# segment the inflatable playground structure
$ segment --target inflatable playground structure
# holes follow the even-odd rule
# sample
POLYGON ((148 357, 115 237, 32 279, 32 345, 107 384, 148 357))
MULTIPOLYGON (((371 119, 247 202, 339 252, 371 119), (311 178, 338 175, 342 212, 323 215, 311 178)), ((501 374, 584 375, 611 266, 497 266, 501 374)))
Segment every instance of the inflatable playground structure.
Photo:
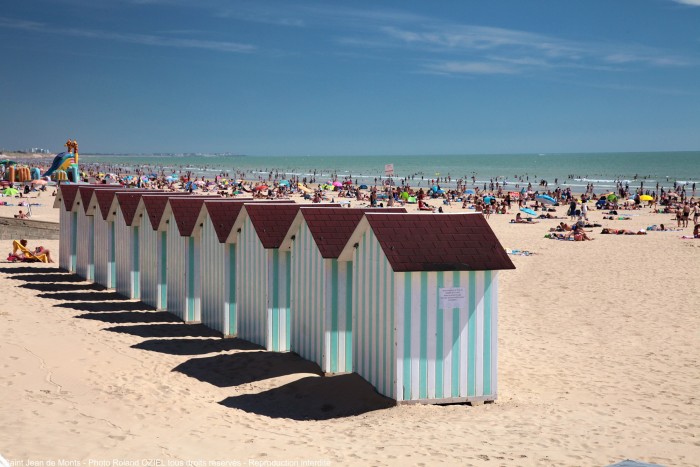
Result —
POLYGON ((70 140, 65 144, 68 151, 57 154, 54 158, 50 167, 42 174, 40 168, 21 165, 14 161, 8 159, 0 160, 0 172, 2 175, 0 182, 3 188, 14 187, 15 184, 21 184, 44 185, 51 181, 56 182, 66 181, 76 183, 80 180, 78 145, 76 140, 70 140))

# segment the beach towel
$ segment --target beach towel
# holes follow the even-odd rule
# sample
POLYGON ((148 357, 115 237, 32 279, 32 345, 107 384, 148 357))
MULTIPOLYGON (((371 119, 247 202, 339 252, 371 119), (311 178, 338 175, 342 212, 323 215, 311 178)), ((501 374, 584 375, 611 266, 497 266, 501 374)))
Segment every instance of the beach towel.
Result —
POLYGON ((505 250, 507 254, 511 255, 520 256, 528 256, 536 254, 527 250, 511 249, 506 248, 505 250))

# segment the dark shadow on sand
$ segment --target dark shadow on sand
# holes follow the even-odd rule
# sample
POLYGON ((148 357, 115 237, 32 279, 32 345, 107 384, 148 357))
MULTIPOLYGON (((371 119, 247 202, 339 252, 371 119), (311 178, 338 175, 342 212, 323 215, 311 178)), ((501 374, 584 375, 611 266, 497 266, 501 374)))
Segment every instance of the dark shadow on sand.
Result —
POLYGON ((131 346, 132 348, 174 355, 199 355, 217 352, 224 352, 234 350, 259 350, 261 347, 247 341, 235 338, 213 338, 209 339, 162 339, 148 340, 131 346))
POLYGON ((41 293, 36 296, 40 298, 46 298, 58 300, 75 301, 108 301, 121 300, 125 301, 130 299, 118 294, 115 292, 88 292, 84 293, 70 292, 58 292, 54 293, 41 293))
POLYGON ((106 323, 122 324, 139 323, 180 323, 179 319, 171 314, 166 312, 146 311, 142 312, 136 311, 123 311, 121 312, 112 312, 88 313, 76 316, 76 318, 86 319, 105 322, 106 323))
POLYGON ((253 351, 191 359, 177 366, 173 370, 218 387, 231 387, 262 380, 299 373, 321 374, 320 369, 317 365, 292 353, 280 353, 264 351, 253 351))
POLYGON ((58 292, 81 291, 87 291, 91 290, 98 291, 103 291, 107 289, 103 286, 96 283, 87 283, 82 284, 78 283, 66 283, 62 284, 48 283, 38 283, 28 282, 28 283, 19 285, 18 287, 36 290, 42 292, 58 292))
POLYGON ((142 302, 129 301, 115 302, 83 302, 78 301, 72 302, 55 304, 54 307, 66 308, 78 311, 97 312, 113 312, 138 311, 142 310, 149 311, 155 311, 153 307, 142 302))
POLYGON ((193 324, 176 323, 172 324, 144 324, 129 326, 117 326, 104 329, 113 332, 130 334, 141 337, 148 338, 158 338, 197 337, 217 337, 218 333, 200 324, 193 324))
POLYGON ((377 393, 372 386, 355 373, 322 377, 306 377, 279 387, 260 393, 229 397, 220 402, 221 405, 272 418, 285 418, 297 420, 325 420, 359 415, 367 412, 394 407, 396 402, 377 393))
POLYGON ((33 282, 44 283, 53 282, 70 283, 85 282, 84 279, 74 274, 60 273, 48 273, 39 271, 35 274, 22 274, 9 276, 10 279, 26 281, 27 282, 33 282))
POLYGON ((0 267, 0 273, 13 274, 27 274, 52 273, 56 273, 66 275, 71 275, 70 273, 61 271, 56 267, 52 267, 40 266, 41 263, 33 263, 37 265, 36 267, 27 266, 7 267, 0 267))

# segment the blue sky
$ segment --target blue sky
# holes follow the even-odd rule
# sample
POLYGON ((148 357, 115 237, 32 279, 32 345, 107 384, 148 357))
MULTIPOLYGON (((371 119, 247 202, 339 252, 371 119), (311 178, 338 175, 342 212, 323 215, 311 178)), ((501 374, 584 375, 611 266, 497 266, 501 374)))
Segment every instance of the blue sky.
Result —
POLYGON ((0 14, 0 148, 44 147, 58 152, 67 137, 77 138, 82 152, 231 152, 254 155, 367 155, 700 150, 700 0, 383 1, 55 0, 5 2, 0 14))

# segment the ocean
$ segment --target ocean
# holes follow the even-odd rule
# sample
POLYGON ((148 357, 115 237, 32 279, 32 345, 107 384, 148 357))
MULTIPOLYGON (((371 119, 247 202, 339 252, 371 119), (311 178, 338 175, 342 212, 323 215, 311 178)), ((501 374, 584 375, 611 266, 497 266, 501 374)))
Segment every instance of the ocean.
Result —
POLYGON ((196 175, 213 176, 220 173, 243 174, 246 180, 267 179, 271 171, 274 178, 284 179, 294 176, 325 182, 335 177, 342 179, 349 177, 368 184, 385 177, 385 164, 394 164, 394 182, 409 176, 411 186, 427 186, 431 180, 440 177, 441 186, 453 186, 458 178, 466 179, 470 186, 499 181, 513 187, 531 184, 536 188, 541 180, 546 180, 550 186, 570 187, 576 191, 592 182, 597 191, 615 188, 618 181, 635 188, 643 184, 645 189, 655 190, 657 184, 667 189, 677 183, 691 188, 692 184, 700 181, 700 151, 675 152, 530 154, 439 155, 412 156, 247 156, 187 155, 97 155, 81 154, 81 164, 92 163, 108 167, 114 163, 132 170, 137 168, 165 174, 191 172, 196 175))

